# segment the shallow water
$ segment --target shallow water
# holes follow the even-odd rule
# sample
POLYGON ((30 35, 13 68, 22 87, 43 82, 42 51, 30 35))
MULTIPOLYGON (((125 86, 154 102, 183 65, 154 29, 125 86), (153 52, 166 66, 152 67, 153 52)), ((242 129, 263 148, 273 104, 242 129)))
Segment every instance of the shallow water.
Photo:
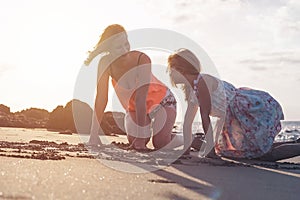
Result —
POLYGON ((300 121, 282 121, 282 129, 280 133, 275 137, 275 141, 278 142, 294 141, 300 138, 300 121))
MULTIPOLYGON (((294 141, 300 138, 300 121, 281 121, 282 126, 282 130, 280 132, 275 138, 275 142, 281 142, 294 141)), ((192 127, 193 133, 202 132, 203 132, 203 130, 200 122, 194 122, 192 127)), ((182 133, 182 123, 180 122, 176 122, 176 128, 174 128, 174 132, 182 133)))

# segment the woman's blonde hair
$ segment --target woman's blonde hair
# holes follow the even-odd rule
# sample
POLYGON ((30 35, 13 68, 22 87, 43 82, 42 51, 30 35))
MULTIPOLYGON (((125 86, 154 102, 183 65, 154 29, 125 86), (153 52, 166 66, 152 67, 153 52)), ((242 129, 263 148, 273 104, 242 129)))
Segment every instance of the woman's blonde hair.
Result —
POLYGON ((124 27, 118 24, 114 24, 110 25, 104 29, 103 33, 102 33, 98 42, 94 47, 95 48, 91 51, 88 51, 89 54, 87 60, 86 58, 85 64, 88 65, 93 58, 98 55, 102 53, 106 52, 107 48, 111 45, 109 41, 109 38, 115 35, 123 33, 127 36, 126 29, 125 31, 124 27), (108 42, 106 46, 101 44, 104 43, 105 43, 106 40, 108 42), (96 49, 101 45, 103 46, 99 49, 96 49))
POLYGON ((123 32, 127 35, 126 32, 125 28, 122 26, 118 24, 112 24, 105 28, 103 32, 100 37, 99 41, 95 47, 96 48, 98 46, 105 40, 116 34, 123 32))
MULTIPOLYGON (((176 66, 176 69, 184 74, 199 74, 201 70, 201 65, 199 60, 193 52, 189 50, 184 48, 181 48, 177 50, 172 54, 168 57, 168 68, 167 70, 169 73, 170 74, 172 68, 175 62, 178 63, 180 63, 180 65, 176 66)), ((185 85, 184 85, 180 88, 184 90, 185 96, 185 100, 188 100, 191 88, 185 85)), ((170 77, 172 85, 176 87, 176 85, 172 79, 171 75, 170 77)))

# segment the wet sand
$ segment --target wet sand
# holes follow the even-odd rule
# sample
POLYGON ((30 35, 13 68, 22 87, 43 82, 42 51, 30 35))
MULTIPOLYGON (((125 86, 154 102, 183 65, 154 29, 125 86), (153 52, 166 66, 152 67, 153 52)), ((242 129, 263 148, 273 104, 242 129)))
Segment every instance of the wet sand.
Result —
MULTIPOLYGON (((194 152, 192 156, 181 157, 170 164, 166 161, 165 165, 159 163, 157 157, 150 154, 124 150, 108 144, 97 150, 91 151, 82 144, 83 140, 76 135, 59 135, 54 133, 25 130, 14 130, 1 128, 0 133, 0 199, 299 199, 300 193, 299 189, 300 181, 300 157, 278 162, 264 162, 252 160, 237 161, 226 159, 219 160, 198 158, 194 152), (135 172, 146 172, 149 168, 151 172, 141 173, 135 172), (26 132, 26 138, 23 133, 26 132), (136 169, 144 169, 139 171, 136 169)), ((121 137, 112 137, 111 140, 122 141, 121 137)))

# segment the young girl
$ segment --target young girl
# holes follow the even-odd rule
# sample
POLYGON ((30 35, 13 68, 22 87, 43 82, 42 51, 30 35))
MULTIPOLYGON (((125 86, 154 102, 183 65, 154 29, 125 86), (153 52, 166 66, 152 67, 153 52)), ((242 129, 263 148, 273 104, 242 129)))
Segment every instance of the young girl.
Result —
POLYGON ((153 137, 152 139, 154 148, 161 148, 168 144, 172 140, 171 133, 176 117, 176 101, 173 95, 169 89, 152 74, 151 69, 151 59, 145 54, 138 51, 130 51, 130 47, 125 29, 120 25, 114 24, 107 27, 102 34, 99 41, 84 63, 87 65, 98 55, 102 53, 102 57, 98 65, 98 76, 97 91, 94 111, 96 116, 92 126, 89 142, 90 145, 96 145, 101 144, 98 133, 98 128, 95 124, 101 123, 104 111, 107 104, 108 94, 109 77, 110 77, 116 93, 122 105, 126 111, 125 122, 125 127, 129 142, 134 149, 143 151, 148 149, 146 148, 151 136, 151 128, 153 131, 153 137))
POLYGON ((280 121, 283 117, 282 109, 278 102, 267 93, 262 91, 254 90, 247 88, 235 88, 232 84, 218 79, 210 75, 200 73, 201 69, 200 63, 196 56, 190 51, 186 49, 180 49, 168 57, 168 69, 171 79, 174 84, 182 84, 188 105, 185 115, 183 128, 185 143, 187 145, 191 143, 191 134, 192 136, 191 126, 199 106, 202 121, 203 129, 206 135, 206 144, 202 150, 202 154, 214 157, 215 155, 236 158, 259 158, 272 161, 295 156, 300 154, 300 146, 292 144, 273 145, 274 137, 281 131, 281 125, 280 121), (211 121, 210 116, 217 118, 216 126, 213 128, 211 121))

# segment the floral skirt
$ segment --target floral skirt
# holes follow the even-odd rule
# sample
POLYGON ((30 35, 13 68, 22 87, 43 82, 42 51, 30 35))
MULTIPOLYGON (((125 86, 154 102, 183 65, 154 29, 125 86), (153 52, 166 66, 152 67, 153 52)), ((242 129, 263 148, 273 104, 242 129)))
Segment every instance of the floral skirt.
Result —
POLYGON ((223 129, 216 142, 216 153, 222 156, 237 158, 256 158, 261 156, 268 152, 272 147, 275 136, 280 132, 281 128, 280 120, 283 120, 283 113, 280 104, 270 95, 264 91, 254 90, 243 88, 236 89, 236 96, 230 101, 226 111, 226 117, 223 129))

